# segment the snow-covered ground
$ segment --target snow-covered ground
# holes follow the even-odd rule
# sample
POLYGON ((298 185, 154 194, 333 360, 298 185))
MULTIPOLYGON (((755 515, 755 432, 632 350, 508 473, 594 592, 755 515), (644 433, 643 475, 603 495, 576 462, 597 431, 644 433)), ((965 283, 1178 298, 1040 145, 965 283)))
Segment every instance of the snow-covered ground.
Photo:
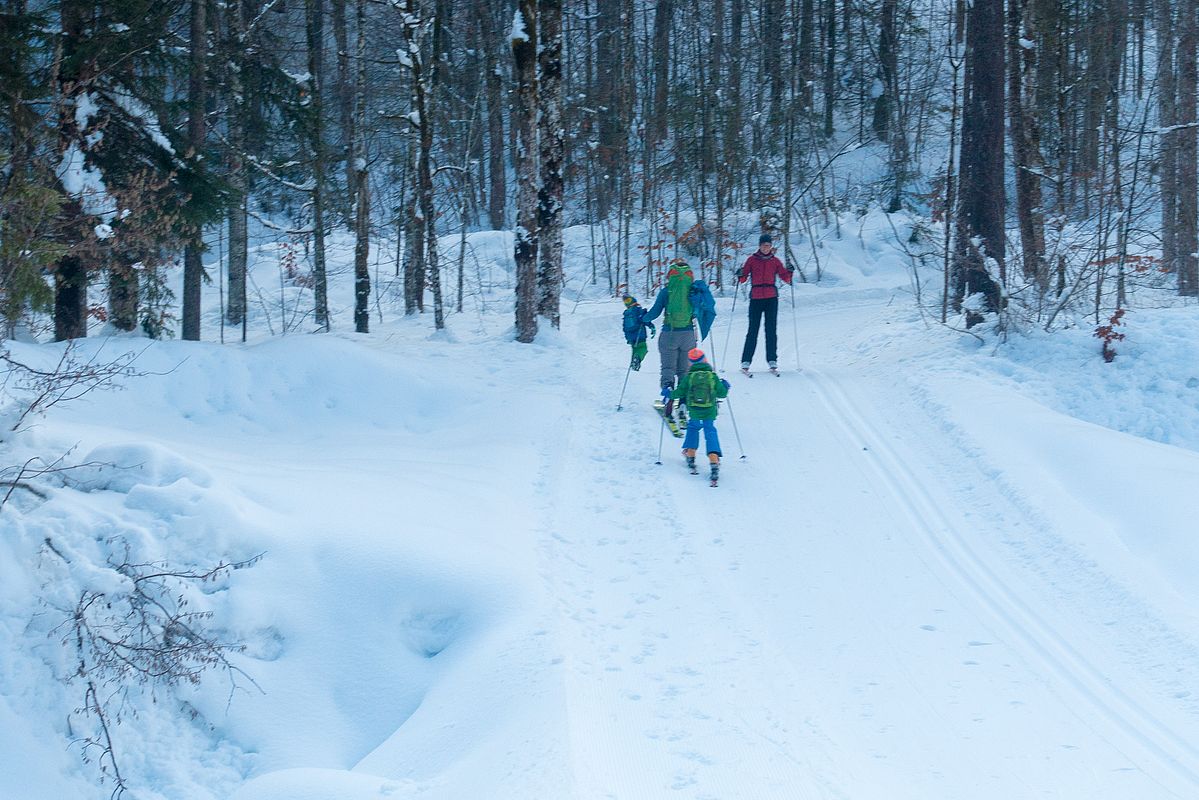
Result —
MULTIPOLYGON (((508 236, 472 235, 469 297, 445 334, 388 310, 369 336, 349 334, 350 275, 336 269, 334 334, 267 336, 265 289, 246 345, 91 338, 82 352, 141 352, 128 387, 63 404, 7 445, 6 462, 69 451, 68 464, 92 463, 43 500, 18 491, 0 516, 0 798, 98 797, 74 749, 68 712, 82 703, 59 625, 84 589, 120 584, 104 563, 119 536, 144 559, 199 565, 265 555, 194 597, 220 631, 248 646, 232 659, 257 686, 213 676, 198 687, 162 693, 114 731, 123 769, 140 798, 364 800, 368 798, 848 798, 852 800, 1063 798, 1197 798, 1199 790, 1199 349, 1199 308, 1133 309, 1116 362, 1104 364, 1089 328, 982 341, 923 321, 906 264, 878 216, 822 248, 827 282, 784 293, 779 325, 782 377, 729 375, 733 389, 718 421, 726 456, 719 488, 689 474, 653 411, 658 361, 654 348, 616 410, 627 363, 619 302, 583 282, 592 273, 586 232, 569 231, 570 273, 562 327, 525 346, 512 342, 508 236)), ((707 349, 719 366, 737 359, 746 319, 725 295, 707 349)), ((256 278, 289 308, 301 307, 264 254, 256 278)), ((60 346, 12 344, 14 357, 52 364, 60 346)))

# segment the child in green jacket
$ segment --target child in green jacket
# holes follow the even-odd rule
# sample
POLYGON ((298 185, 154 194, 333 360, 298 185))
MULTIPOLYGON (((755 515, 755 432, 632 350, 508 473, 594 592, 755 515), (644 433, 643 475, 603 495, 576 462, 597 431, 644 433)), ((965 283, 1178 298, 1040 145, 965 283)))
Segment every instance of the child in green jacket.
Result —
POLYGON ((683 454, 692 473, 697 475, 696 457, 699 441, 699 434, 702 429, 710 466, 710 479, 713 487, 718 480, 721 451, 715 420, 718 414, 718 401, 728 396, 729 382, 717 376, 701 349, 694 348, 689 351, 690 370, 682 378, 671 396, 686 405, 689 415, 683 446, 683 454))

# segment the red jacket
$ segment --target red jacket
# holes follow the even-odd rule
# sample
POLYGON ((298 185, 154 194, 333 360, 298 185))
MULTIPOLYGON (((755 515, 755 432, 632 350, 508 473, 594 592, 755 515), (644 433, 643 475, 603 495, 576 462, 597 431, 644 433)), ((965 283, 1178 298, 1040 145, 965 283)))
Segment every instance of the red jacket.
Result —
POLYGON ((780 259, 774 255, 764 256, 760 250, 755 250, 747 259, 738 276, 738 281, 743 284, 747 279, 752 277, 750 299, 777 298, 778 294, 775 282, 776 276, 789 285, 792 281, 792 272, 786 269, 780 259))

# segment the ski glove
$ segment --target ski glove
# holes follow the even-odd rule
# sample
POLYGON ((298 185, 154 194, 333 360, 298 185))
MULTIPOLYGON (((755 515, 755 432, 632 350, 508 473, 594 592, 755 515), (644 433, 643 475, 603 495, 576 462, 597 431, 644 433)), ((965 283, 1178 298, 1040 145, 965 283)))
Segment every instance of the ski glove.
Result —
POLYGON ((656 328, 654 324, 649 322, 645 323, 648 327, 650 332, 650 338, 652 339, 656 334, 656 328))
POLYGON ((664 403, 668 402, 671 398, 672 391, 671 387, 667 386, 662 388, 661 395, 662 399, 664 403))
POLYGON ((725 389, 729 389, 731 385, 730 386, 730 382, 726 379, 721 378, 721 382, 725 389))

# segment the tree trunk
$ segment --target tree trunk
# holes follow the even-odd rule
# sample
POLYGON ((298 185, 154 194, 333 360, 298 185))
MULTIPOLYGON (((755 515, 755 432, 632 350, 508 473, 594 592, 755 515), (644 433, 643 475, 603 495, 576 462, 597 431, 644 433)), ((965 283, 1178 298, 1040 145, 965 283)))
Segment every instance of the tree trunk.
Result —
MULTIPOLYGON (((1004 0, 975 0, 967 13, 965 102, 963 108, 958 204, 954 269, 955 309, 962 309, 964 298, 981 295, 981 310, 993 312, 1001 308, 1001 287, 1004 281, 1005 236, 1004 225, 1005 186, 1004 181, 1004 48, 998 45, 1004 37, 1004 0)), ((975 309, 967 309, 967 326, 983 321, 975 309)))
MULTIPOLYGON (((809 115, 813 109, 813 85, 815 77, 814 65, 817 48, 815 44, 816 38, 815 5, 814 0, 801 0, 800 9, 798 52, 798 98, 800 110, 809 115)), ((796 47, 794 41, 791 47, 796 47)))
POLYGON ((436 25, 423 18, 420 0, 405 0, 403 29, 412 80, 412 108, 409 120, 416 134, 414 152, 415 182, 413 202, 413 223, 410 234, 413 257, 413 271, 419 263, 424 269, 414 276, 413 298, 423 311, 423 294, 426 283, 433 291, 435 330, 444 329, 444 308, 437 251, 432 163, 433 135, 433 122, 429 106, 432 90, 430 69, 424 62, 422 48, 423 30, 436 25), (423 239, 415 234, 423 234, 423 239))
POLYGON ((825 22, 826 30, 825 59, 823 81, 824 105, 824 137, 832 137, 834 131, 834 113, 837 79, 836 75, 837 29, 837 13, 836 0, 823 0, 826 4, 826 15, 825 22))
POLYGON ((55 342, 87 337, 87 287, 88 279, 86 267, 78 256, 68 255, 60 258, 55 271, 55 342))
MULTIPOLYGON (((57 262, 54 270, 55 292, 54 306, 55 342, 85 337, 87 332, 87 269, 79 253, 85 240, 86 219, 79 199, 71 198, 64 205, 62 211, 66 223, 64 229, 68 250, 57 262)), ((69 148, 83 149, 84 137, 78 126, 75 113, 76 102, 92 78, 93 65, 82 62, 77 51, 85 36, 85 28, 90 6, 78 0, 65 0, 61 3, 62 61, 59 73, 60 112, 58 121, 59 153, 66 154, 69 148)))
POLYGON ((538 108, 537 85, 537 0, 520 0, 511 38, 517 88, 517 125, 518 141, 516 158, 518 190, 517 223, 515 237, 516 298, 515 311, 517 342, 531 343, 537 334, 537 284, 539 236, 537 216, 539 182, 538 169, 537 112, 538 108))
POLYGON ((418 164, 420 156, 419 142, 412 149, 411 169, 414 177, 407 188, 404 206, 407 212, 404 228, 404 282, 405 314, 410 315, 424 311, 425 268, 425 222, 421 210, 419 191, 415 177, 419 169, 418 164))
POLYGON ((1174 62, 1175 29, 1174 20, 1174 3, 1170 0, 1159 0, 1156 4, 1156 32, 1158 55, 1156 74, 1158 105, 1158 124, 1161 129, 1159 158, 1160 164, 1161 230, 1161 267, 1174 274, 1178 268, 1178 247, 1176 243, 1176 224, 1178 201, 1177 167, 1179 133, 1174 128, 1178 121, 1176 76, 1174 62))
POLYGON ((743 69, 745 49, 743 45, 743 25, 745 13, 745 0, 729 0, 730 17, 728 59, 728 82, 726 88, 726 101, 721 105, 726 111, 724 138, 725 152, 725 169, 730 173, 726 185, 725 205, 731 206, 735 204, 734 196, 738 177, 744 170, 743 158, 744 144, 741 140, 743 125, 743 69))
MULTIPOLYGON (((367 155, 363 135, 353 139, 352 164, 356 197, 354 266, 355 282, 355 330, 360 333, 369 333, 369 306, 371 285, 369 263, 370 206, 367 155)), ((349 132, 352 138, 355 130, 365 133, 366 97, 366 0, 356 0, 356 44, 357 76, 354 89, 355 109, 349 132)))
POLYGON ((564 133, 562 119, 562 0, 538 0, 538 72, 540 176, 538 219, 539 235, 538 313, 549 321, 553 328, 560 328, 560 298, 563 279, 563 242, 562 219, 564 187, 563 175, 564 133))
POLYGON ((485 49, 488 126, 488 166, 489 186, 488 211, 490 226, 494 231, 506 228, 506 154, 504 123, 505 111, 509 106, 504 97, 504 80, 497 54, 499 37, 492 30, 496 25, 496 14, 487 14, 485 5, 481 2, 476 4, 483 24, 487 25, 480 40, 485 49))
POLYGON ((769 138, 771 142, 777 141, 777 134, 782 124, 783 116, 787 109, 784 94, 786 68, 782 50, 783 34, 786 23, 784 17, 784 0, 763 0, 761 27, 755 34, 761 37, 762 46, 758 50, 760 57, 759 64, 761 85, 769 90, 769 105, 768 122, 769 138))
POLYGON ((651 116, 649 126, 650 135, 648 145, 652 146, 666 138, 668 127, 668 106, 670 83, 670 65, 674 0, 658 0, 655 7, 652 55, 653 77, 653 99, 651 116))
POLYGON ((633 21, 622 21, 622 0, 597 0, 598 31, 596 36, 597 70, 596 109, 598 113, 598 146, 595 154, 600 170, 596 187, 596 212, 599 220, 607 220, 616 199, 617 180, 623 169, 624 142, 630 132, 623 125, 622 103, 623 77, 622 30, 633 21))
POLYGON ((337 52, 337 89, 336 93, 341 129, 341 143, 340 160, 343 164, 346 192, 340 204, 343 210, 342 215, 347 222, 355 220, 357 197, 357 171, 354 167, 355 145, 355 88, 351 76, 349 52, 347 7, 346 0, 331 0, 335 47, 337 52))
POLYGON ((312 159, 313 269, 315 322, 320 329, 326 331, 330 329, 330 320, 328 311, 324 208, 325 196, 325 148, 323 138, 323 122, 322 118, 324 17, 323 0, 305 0, 309 81, 311 88, 309 108, 309 146, 312 159))
POLYGON ((872 131, 880 141, 887 142, 891 131, 892 119, 892 107, 896 99, 892 94, 892 89, 896 84, 897 56, 895 24, 896 0, 882 0, 879 27, 878 64, 876 78, 879 84, 879 92, 874 101, 872 124, 872 131))
POLYGON ((1199 76, 1196 61, 1197 34, 1196 3, 1192 0, 1184 0, 1180 5, 1178 32, 1177 66, 1178 126, 1177 161, 1178 171, 1177 194, 1177 231, 1178 292, 1184 296, 1199 296, 1199 183, 1196 172, 1196 163, 1199 158, 1199 139, 1196 94, 1199 89, 1199 76))
POLYGON ((1020 41, 1036 41, 1028 24, 1029 0, 1009 0, 1008 51, 1010 126, 1015 172, 1017 218, 1020 230, 1024 279, 1034 282, 1042 294, 1048 290, 1048 273, 1045 262, 1044 221, 1040 172, 1043 166, 1040 150, 1039 122, 1034 110, 1032 92, 1035 87, 1037 49, 1023 46, 1020 41))
MULTIPOLYGON (((206 12, 207 0, 191 0, 190 52, 188 140, 191 157, 197 165, 201 163, 206 133, 206 72, 207 38, 206 12)), ((201 333, 201 296, 203 273, 202 254, 203 248, 202 231, 197 227, 191 234, 185 248, 184 263, 182 309, 182 340, 199 341, 201 333)))
POLYGON ((226 57, 229 66, 229 88, 231 107, 228 121, 229 139, 229 179, 234 195, 234 201, 229 210, 228 223, 229 246, 228 251, 228 289, 226 307, 226 321, 231 325, 242 325, 244 338, 248 249, 247 210, 248 178, 245 162, 247 118, 248 110, 245 98, 246 84, 243 78, 245 64, 245 17, 247 6, 245 0, 230 0, 227 9, 229 47, 226 57))
POLYGON ((109 322, 114 328, 124 331, 132 331, 138 326, 139 296, 139 283, 137 271, 131 267, 128 259, 117 256, 119 260, 109 266, 109 322))

